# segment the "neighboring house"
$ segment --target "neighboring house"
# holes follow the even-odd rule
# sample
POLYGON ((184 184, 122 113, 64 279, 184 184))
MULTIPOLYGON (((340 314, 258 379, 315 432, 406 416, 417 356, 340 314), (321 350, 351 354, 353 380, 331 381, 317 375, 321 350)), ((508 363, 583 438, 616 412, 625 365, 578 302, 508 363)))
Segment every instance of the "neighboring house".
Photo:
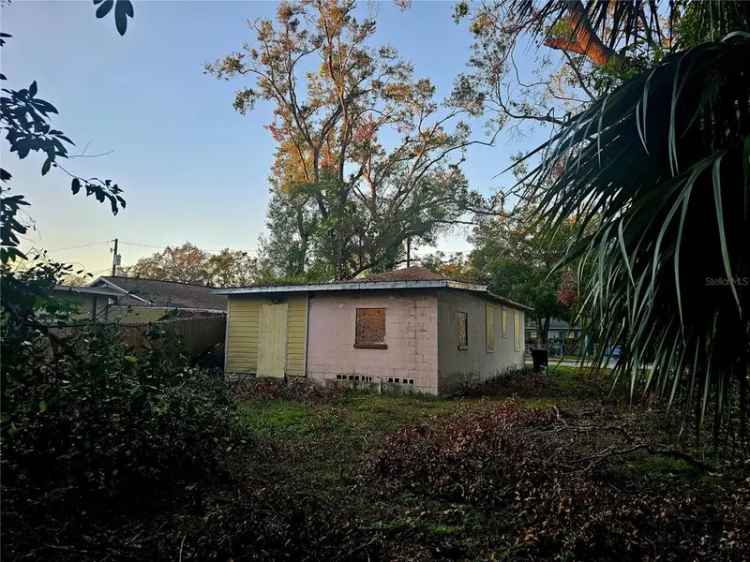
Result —
POLYGON ((464 382, 488 379, 508 369, 523 366, 525 312, 532 309, 489 292, 486 286, 453 281, 419 266, 372 276, 366 279, 325 283, 260 286, 215 290, 215 294, 228 296, 225 372, 272 377, 303 376, 321 382, 341 380, 413 390, 431 394, 444 394, 464 382))
MULTIPOLYGON (((547 346, 552 355, 556 355, 577 354, 580 343, 582 331, 580 327, 572 326, 564 320, 556 318, 551 318, 549 323, 547 346)), ((533 319, 529 319, 526 328, 526 339, 528 347, 533 347, 537 344, 538 333, 536 323, 533 319)))
POLYGON ((115 301, 121 295, 120 291, 107 287, 77 287, 73 286, 57 285, 53 290, 56 297, 68 304, 73 306, 78 310, 73 315, 74 319, 81 320, 89 320, 94 321, 101 320, 107 317, 111 303, 115 301))
POLYGON ((91 282, 88 286, 80 287, 57 286, 54 292, 67 299, 78 299, 82 304, 82 310, 91 311, 90 318, 99 321, 116 321, 126 323, 145 323, 159 320, 169 315, 191 316, 198 315, 226 315, 226 298, 213 293, 210 287, 176 282, 117 276, 102 276, 91 282))

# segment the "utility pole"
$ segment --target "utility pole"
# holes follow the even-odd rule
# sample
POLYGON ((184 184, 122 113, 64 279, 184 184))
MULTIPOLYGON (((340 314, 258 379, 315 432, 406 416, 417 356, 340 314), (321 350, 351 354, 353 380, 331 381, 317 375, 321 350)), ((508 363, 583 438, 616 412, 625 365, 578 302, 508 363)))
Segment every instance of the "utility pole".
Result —
POLYGON ((409 268, 411 264, 411 237, 407 237, 407 255, 406 262, 407 268, 409 268))
POLYGON ((116 276, 117 268, 120 264, 121 261, 120 256, 118 253, 118 238, 113 239, 114 246, 113 250, 112 271, 112 276, 116 276))

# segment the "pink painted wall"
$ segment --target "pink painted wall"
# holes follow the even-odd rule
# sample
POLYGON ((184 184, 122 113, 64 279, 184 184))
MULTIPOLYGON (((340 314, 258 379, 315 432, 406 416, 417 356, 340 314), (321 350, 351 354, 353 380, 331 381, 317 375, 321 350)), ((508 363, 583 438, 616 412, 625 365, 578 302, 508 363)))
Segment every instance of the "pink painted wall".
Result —
POLYGON ((437 319, 438 314, 437 299, 435 295, 420 291, 412 293, 392 293, 384 292, 361 294, 352 293, 318 294, 311 297, 309 303, 309 332, 307 364, 307 375, 316 381, 336 380, 336 375, 356 375, 373 377, 373 383, 381 382, 387 383, 389 378, 414 381, 413 390, 437 395, 438 350, 437 319), (386 309, 386 328, 385 341, 388 349, 359 349, 354 347, 356 312, 357 307, 381 307, 386 309))

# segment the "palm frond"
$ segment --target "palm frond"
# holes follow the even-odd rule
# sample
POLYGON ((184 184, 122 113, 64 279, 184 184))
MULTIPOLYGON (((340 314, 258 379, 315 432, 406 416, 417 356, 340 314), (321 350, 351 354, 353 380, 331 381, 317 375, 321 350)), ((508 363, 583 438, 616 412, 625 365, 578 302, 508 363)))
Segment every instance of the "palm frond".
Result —
POLYGON ((584 286, 585 312, 601 351, 618 344, 624 352, 616 368, 617 374, 630 376, 632 392, 638 383, 672 403, 699 399, 701 424, 712 399, 721 424, 732 389, 747 385, 749 327, 746 315, 750 301, 750 221, 747 210, 750 190, 748 176, 750 149, 750 36, 735 33, 722 42, 708 43, 666 57, 649 72, 630 80, 571 119, 540 151, 546 155, 541 165, 532 171, 530 185, 549 187, 524 195, 541 201, 542 218, 551 228, 574 215, 582 231, 595 220, 598 227, 594 235, 582 238, 569 257, 585 256, 594 271, 584 286), (563 170, 556 179, 550 180, 563 165, 563 170), (700 384, 700 398, 694 394, 700 384))

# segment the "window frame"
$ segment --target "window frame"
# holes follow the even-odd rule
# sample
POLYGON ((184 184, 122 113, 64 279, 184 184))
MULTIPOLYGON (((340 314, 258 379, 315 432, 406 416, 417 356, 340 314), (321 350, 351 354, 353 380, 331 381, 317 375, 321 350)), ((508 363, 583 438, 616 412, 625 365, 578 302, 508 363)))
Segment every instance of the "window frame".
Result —
POLYGON ((505 306, 501 306, 501 337, 507 339, 509 330, 508 329, 508 308, 505 306))
POLYGON ((455 325, 457 341, 457 349, 461 351, 466 351, 469 347, 469 316, 468 312, 464 311, 455 311, 455 325), (463 315, 463 333, 464 337, 462 342, 460 338, 460 334, 458 328, 460 324, 461 320, 460 319, 463 315))
POLYGON ((377 307, 371 306, 369 307, 356 307, 355 310, 354 342, 353 347, 359 349, 389 349, 386 340, 387 312, 386 307, 377 307), (360 312, 366 310, 382 310, 383 326, 383 339, 379 342, 366 342, 360 341, 360 332, 359 328, 360 318, 360 312))

